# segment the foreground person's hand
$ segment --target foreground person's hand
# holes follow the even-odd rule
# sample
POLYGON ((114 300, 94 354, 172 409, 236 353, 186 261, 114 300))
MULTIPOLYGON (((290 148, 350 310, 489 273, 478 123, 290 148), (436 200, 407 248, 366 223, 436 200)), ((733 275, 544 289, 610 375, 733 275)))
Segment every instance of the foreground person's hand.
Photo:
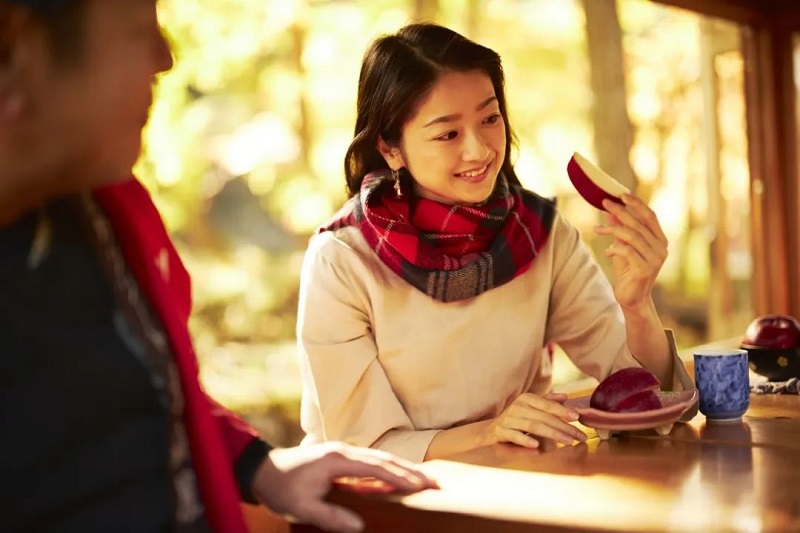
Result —
POLYGON ((350 490, 359 491, 359 485, 353 478, 369 478, 364 485, 364 492, 375 492, 376 481, 382 487, 381 492, 393 490, 405 492, 414 492, 439 486, 421 472, 411 463, 381 451, 355 447, 339 443, 328 443, 313 446, 289 448, 272 450, 257 471, 253 483, 253 494, 264 504, 278 514, 331 531, 351 532, 363 530, 363 522, 356 514, 340 506, 323 501, 337 480, 345 477, 350 490))
POLYGON ((582 442, 586 441, 586 435, 577 428, 568 423, 578 420, 578 413, 562 404, 568 398, 563 394, 550 393, 543 397, 530 393, 524 393, 517 397, 515 401, 490 423, 488 429, 488 438, 493 442, 508 442, 531 448, 539 448, 541 439, 548 439, 565 444, 571 444, 576 440, 582 442))

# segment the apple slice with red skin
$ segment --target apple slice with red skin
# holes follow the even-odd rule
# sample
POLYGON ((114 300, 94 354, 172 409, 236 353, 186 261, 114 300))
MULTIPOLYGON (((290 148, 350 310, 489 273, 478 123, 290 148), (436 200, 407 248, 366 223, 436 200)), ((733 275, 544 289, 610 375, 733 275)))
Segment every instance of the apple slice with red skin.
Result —
POLYGON ((660 388, 660 383, 656 376, 643 368, 631 367, 614 372, 606 378, 597 386, 590 399, 590 407, 603 411, 614 412, 619 412, 620 407, 628 410, 624 412, 637 412, 653 408, 660 408, 661 404, 655 394, 660 388), (648 395, 641 395, 645 392, 650 392, 658 402, 656 406, 648 395), (656 407, 647 407, 652 405, 656 407))
POLYGON ((655 391, 651 390, 646 390, 634 394, 627 397, 618 403, 615 408, 610 412, 621 413, 632 413, 658 409, 662 407, 661 401, 655 391))
POLYGON ((605 210, 601 202, 606 199, 622 204, 621 195, 630 193, 630 190, 580 154, 575 151, 567 166, 567 173, 573 185, 578 192, 586 201, 599 210, 605 210))

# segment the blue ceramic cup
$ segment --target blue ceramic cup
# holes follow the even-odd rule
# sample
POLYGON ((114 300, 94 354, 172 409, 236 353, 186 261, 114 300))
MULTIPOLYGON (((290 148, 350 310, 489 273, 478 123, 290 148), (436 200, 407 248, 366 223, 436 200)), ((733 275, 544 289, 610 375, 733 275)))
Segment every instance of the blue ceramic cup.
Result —
POLYGON ((749 406, 749 396, 750 392, 747 351, 739 349, 720 350, 698 350, 694 352, 695 381, 699 394, 699 408, 709 421, 739 421, 749 406))

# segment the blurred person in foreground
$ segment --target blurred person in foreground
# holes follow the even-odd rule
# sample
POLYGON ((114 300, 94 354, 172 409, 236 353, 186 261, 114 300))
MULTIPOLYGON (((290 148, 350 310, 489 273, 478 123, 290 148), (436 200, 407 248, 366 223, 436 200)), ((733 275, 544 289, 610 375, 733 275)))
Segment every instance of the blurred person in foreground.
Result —
POLYGON ((414 491, 435 487, 435 483, 393 455, 338 444, 309 448, 271 449, 245 422, 206 397, 197 379, 197 363, 186 323, 191 309, 189 279, 145 188, 129 173, 137 158, 157 75, 172 68, 172 57, 157 20, 156 0, 0 0, 0 323, 2 398, 0 414, 3 498, 0 526, 4 531, 245 532, 239 501, 260 502, 277 513, 334 530, 355 531, 363 527, 357 515, 323 500, 339 477, 377 478, 386 490, 414 491))

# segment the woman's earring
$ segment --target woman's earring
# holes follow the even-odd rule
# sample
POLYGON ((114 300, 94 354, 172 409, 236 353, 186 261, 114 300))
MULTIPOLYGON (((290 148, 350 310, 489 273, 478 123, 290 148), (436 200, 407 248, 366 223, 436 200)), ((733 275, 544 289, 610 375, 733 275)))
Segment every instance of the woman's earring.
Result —
POLYGON ((394 184, 393 186, 395 191, 398 198, 402 197, 400 178, 399 170, 395 169, 392 169, 392 176, 394 180, 394 184))

